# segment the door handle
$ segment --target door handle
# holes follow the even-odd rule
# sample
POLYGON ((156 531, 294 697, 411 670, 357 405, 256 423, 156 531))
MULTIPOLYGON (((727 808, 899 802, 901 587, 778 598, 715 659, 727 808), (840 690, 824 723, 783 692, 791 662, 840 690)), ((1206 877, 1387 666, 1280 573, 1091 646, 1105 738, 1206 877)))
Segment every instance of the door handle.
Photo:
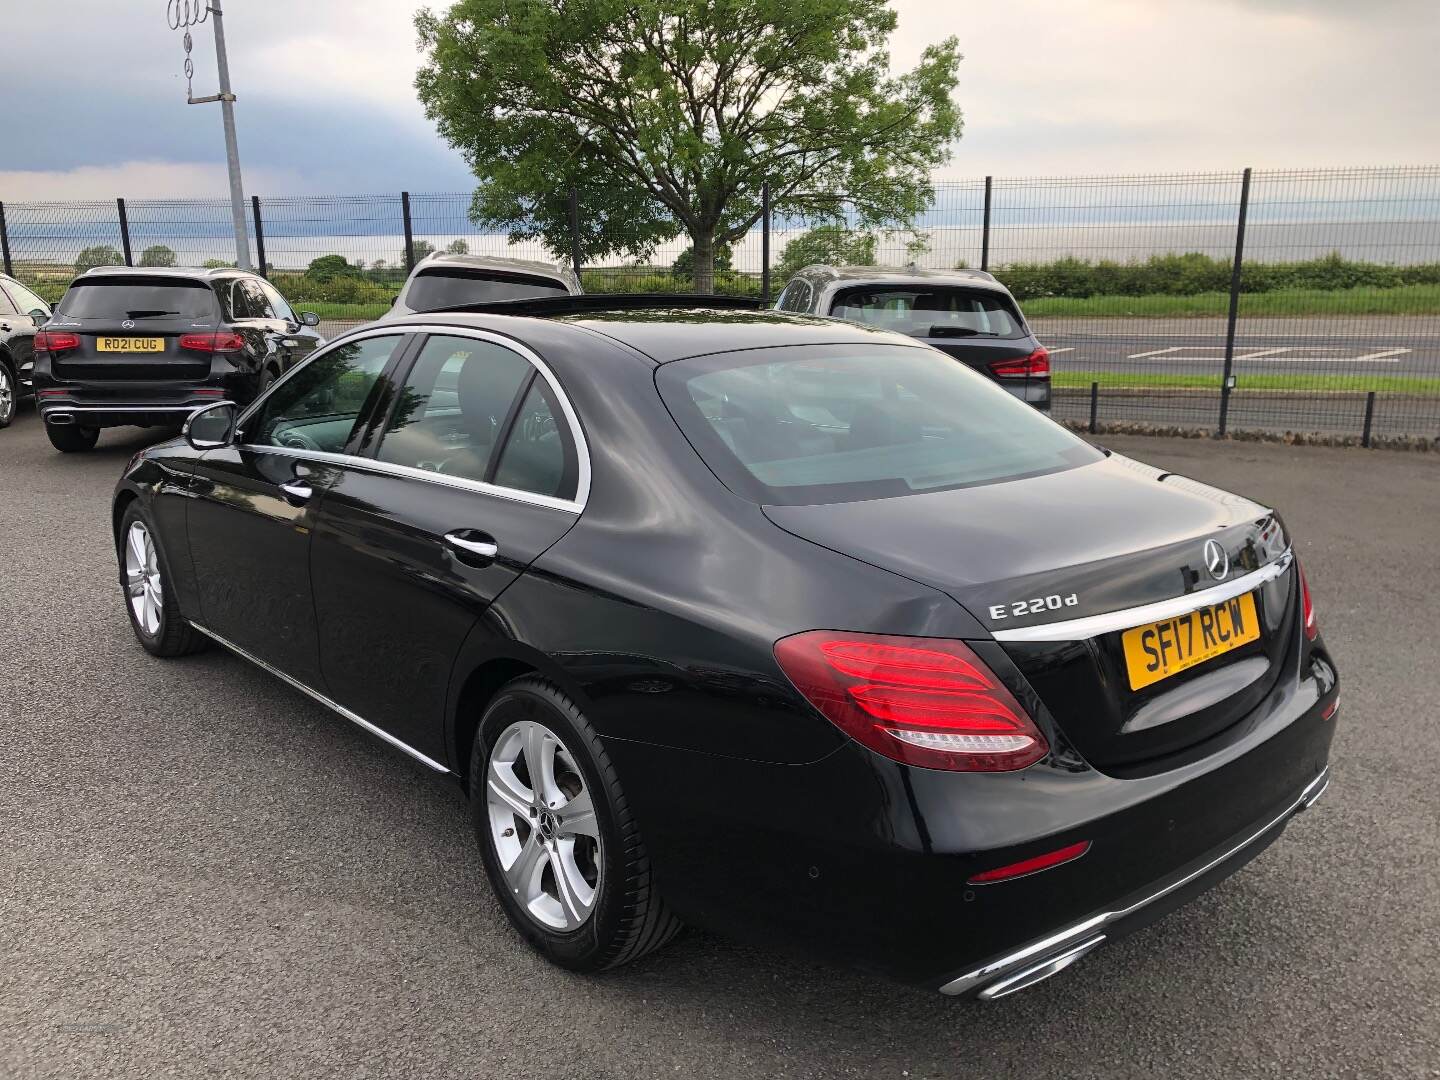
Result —
POLYGON ((294 506, 299 506, 308 502, 313 495, 313 489, 307 484, 300 480, 296 480, 280 484, 280 489, 284 496, 286 502, 294 506))
POLYGON ((446 543, 461 561, 477 566, 489 566, 499 554, 498 544, 485 534, 470 530, 464 530, 447 533, 444 538, 446 543))

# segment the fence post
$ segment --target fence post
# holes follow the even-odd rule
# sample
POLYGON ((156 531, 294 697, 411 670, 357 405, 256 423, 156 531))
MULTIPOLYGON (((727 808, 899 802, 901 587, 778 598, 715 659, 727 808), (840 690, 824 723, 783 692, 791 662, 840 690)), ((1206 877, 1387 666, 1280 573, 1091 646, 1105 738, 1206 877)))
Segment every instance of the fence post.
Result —
POLYGON ((1371 448, 1373 417, 1376 394, 1373 390, 1367 394, 1362 437, 1362 448, 1371 448))
POLYGON ((1098 381, 1092 381, 1090 389, 1090 404, 1089 433, 1093 434, 1097 433, 1098 425, 1098 392, 1099 386, 1098 381))
POLYGON ((133 259, 127 212, 124 198, 117 198, 117 209, 123 252, 124 262, 127 267, 134 265, 133 259))
POLYGON ((1252 170, 1247 166, 1243 172, 1237 224, 1234 258, 1231 277, 1223 371, 1217 437, 1224 437, 1227 430, 1229 402, 1233 383, 1233 361, 1242 273, 1244 243, 1252 170))
POLYGON ((993 176, 987 175, 985 179, 982 233, 981 270, 988 271, 989 263, 991 225, 993 176))
POLYGON ((412 272, 415 266, 414 247, 410 199, 409 191, 402 191, 401 196, 403 225, 405 242, 405 257, 407 273, 412 272))
POLYGON ((770 264, 771 220, 770 186, 767 180, 762 185, 762 262, 761 291, 762 307, 770 306, 771 290, 771 268, 770 264))
POLYGON ((11 252, 3 202, 0 202, 0 256, 3 256, 3 263, 4 273, 8 276, 14 277, 11 252))
POLYGON ((569 190, 568 203, 569 228, 571 244, 571 258, 574 274, 579 278, 582 267, 580 236, 578 188, 571 186, 569 190))
POLYGON ((259 274, 268 279, 268 275, 260 201, 258 195, 252 195, 252 210, 259 274))

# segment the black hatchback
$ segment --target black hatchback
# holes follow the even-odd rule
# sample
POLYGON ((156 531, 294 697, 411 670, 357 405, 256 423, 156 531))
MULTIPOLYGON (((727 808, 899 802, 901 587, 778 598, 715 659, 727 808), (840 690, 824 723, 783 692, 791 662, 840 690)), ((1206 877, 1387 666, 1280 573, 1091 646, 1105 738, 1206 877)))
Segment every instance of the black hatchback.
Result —
POLYGON ((282 295, 259 275, 230 269, 100 267, 76 277, 34 340, 36 397, 50 442, 64 453, 94 448, 101 428, 120 426, 179 426, 194 408, 223 399, 245 404, 325 340, 313 329, 320 321, 313 313, 296 314, 282 295))
POLYGON ((1271 508, 1091 446, 968 369, 909 338, 831 319, 597 296, 495 305, 496 311, 403 316, 334 340, 245 410, 219 402, 192 415, 184 438, 136 454, 114 493, 114 538, 127 610, 139 642, 155 656, 177 656, 218 641, 465 790, 490 884, 518 932, 553 961, 577 971, 614 967, 665 943, 683 923, 798 948, 957 996, 995 998, 1037 982, 1212 885, 1261 851, 1326 788, 1338 683, 1287 528, 1271 508))

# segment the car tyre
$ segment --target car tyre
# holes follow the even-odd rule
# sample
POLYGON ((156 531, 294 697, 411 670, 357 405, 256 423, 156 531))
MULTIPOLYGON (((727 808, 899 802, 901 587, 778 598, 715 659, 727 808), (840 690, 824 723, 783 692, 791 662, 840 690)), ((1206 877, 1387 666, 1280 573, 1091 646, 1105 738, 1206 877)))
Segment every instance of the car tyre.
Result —
POLYGON ((128 615, 137 639, 148 652, 159 657, 176 657, 200 651, 208 645, 208 639, 185 620, 178 607, 166 558, 160 546, 152 523, 138 502, 132 502, 123 516, 119 535, 121 580, 128 615))
POLYGON ((57 425, 46 423, 45 427, 47 435, 53 447, 63 453, 87 452, 94 449, 98 441, 99 428, 71 425, 57 425))
POLYGON ((577 972, 595 972, 624 965, 664 945, 682 928, 657 891, 652 866, 610 758, 579 706, 553 683, 529 675, 505 685, 488 706, 477 731, 470 760, 472 822, 491 884, 512 924, 532 947, 558 966, 577 972), (542 781, 537 785, 530 779, 537 770, 542 781))
POLYGON ((18 409, 20 391, 18 381, 6 361, 0 358, 0 429, 10 426, 18 409))

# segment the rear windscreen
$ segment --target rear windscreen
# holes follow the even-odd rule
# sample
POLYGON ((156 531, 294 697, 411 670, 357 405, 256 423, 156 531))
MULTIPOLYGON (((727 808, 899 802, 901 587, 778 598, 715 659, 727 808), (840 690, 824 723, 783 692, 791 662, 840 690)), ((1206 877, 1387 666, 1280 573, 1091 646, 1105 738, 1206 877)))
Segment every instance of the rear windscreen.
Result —
POLYGON ((763 349, 693 358, 661 366, 656 376, 663 398, 687 437, 721 480, 738 493, 762 504, 803 504, 861 500, 1006 481, 1052 472, 1100 460, 1101 453, 979 374, 930 347, 825 345, 763 349))
POLYGON ((218 317, 218 305, 213 292, 206 283, 180 280, 129 279, 119 277, 78 283, 71 286, 56 308, 57 315, 79 320, 104 320, 183 319, 213 321, 218 317))
POLYGON ((1024 336, 1025 330, 1007 297, 993 292, 949 286, 855 286, 840 290, 833 298, 829 315, 919 337, 941 336, 960 337, 975 336, 1013 338, 1024 336))
POLYGON ((448 270, 436 270, 421 272, 411 284, 405 298, 405 305, 415 311, 435 310, 475 303, 485 303, 539 297, 567 296, 568 292, 565 286, 551 279, 518 275, 489 274, 448 270))

